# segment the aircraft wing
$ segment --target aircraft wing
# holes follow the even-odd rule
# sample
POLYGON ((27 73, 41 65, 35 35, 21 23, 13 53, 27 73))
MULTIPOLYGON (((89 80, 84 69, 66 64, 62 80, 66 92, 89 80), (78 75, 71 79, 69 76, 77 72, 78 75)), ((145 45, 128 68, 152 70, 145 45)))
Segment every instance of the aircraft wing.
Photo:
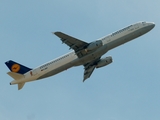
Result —
POLYGON ((55 32, 54 34, 60 38, 61 38, 61 41, 66 44, 71 48, 69 49, 73 49, 78 56, 79 57, 81 57, 85 55, 86 53, 84 49, 85 47, 89 45, 89 43, 83 41, 76 38, 70 36, 61 32, 55 32))
POLYGON ((85 68, 84 75, 83 82, 88 78, 90 77, 94 70, 96 66, 94 65, 92 66, 91 66, 87 68, 85 68))
POLYGON ((98 61, 101 59, 99 58, 97 59, 92 61, 86 64, 84 64, 84 70, 85 68, 84 75, 83 82, 88 78, 90 77, 94 70, 98 61))

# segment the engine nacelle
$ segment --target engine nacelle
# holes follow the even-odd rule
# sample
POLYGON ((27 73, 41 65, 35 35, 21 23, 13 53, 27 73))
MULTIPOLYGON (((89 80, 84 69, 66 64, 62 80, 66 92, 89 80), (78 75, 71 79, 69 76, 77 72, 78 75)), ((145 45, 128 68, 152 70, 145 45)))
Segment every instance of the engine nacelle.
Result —
POLYGON ((111 63, 112 63, 112 57, 109 56, 109 57, 104 58, 100 59, 100 60, 97 65, 96 68, 104 67, 105 66, 111 63))
POLYGON ((94 50, 97 49, 102 46, 102 41, 101 40, 97 40, 99 41, 91 42, 85 50, 88 51, 94 50))

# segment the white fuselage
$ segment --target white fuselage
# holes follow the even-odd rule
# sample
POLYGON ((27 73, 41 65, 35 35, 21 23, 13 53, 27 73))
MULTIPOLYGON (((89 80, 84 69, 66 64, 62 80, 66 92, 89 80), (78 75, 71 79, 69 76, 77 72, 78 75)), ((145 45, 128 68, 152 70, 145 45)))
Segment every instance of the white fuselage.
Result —
POLYGON ((134 24, 124 28, 118 31, 108 35, 98 40, 101 40, 103 44, 103 46, 88 54, 80 58, 77 55, 74 51, 73 51, 62 56, 46 63, 24 74, 25 77, 19 80, 15 80, 11 82, 11 84, 15 84, 32 81, 37 80, 48 77, 54 75, 74 66, 83 65, 100 57, 106 53, 108 51, 120 45, 125 43, 142 35, 146 33, 151 30, 154 26, 154 23, 140 22, 135 24, 134 24))

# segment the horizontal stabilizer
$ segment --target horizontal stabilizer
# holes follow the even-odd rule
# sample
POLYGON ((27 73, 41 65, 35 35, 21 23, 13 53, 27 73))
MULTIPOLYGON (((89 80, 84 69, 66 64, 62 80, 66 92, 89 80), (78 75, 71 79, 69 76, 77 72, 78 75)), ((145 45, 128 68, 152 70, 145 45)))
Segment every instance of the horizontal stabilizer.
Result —
POLYGON ((18 80, 24 77, 24 75, 18 73, 12 72, 8 72, 7 74, 16 80, 18 80))
POLYGON ((25 83, 26 82, 22 83, 19 83, 18 86, 18 90, 22 89, 25 83))

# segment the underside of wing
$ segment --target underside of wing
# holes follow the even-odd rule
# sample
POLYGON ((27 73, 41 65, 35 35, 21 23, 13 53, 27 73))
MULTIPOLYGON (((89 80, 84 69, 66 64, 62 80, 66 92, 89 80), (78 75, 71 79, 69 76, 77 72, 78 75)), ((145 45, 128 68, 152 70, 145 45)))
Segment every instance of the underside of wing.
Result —
POLYGON ((73 49, 78 56, 79 57, 81 57, 86 54, 84 48, 90 44, 88 43, 83 41, 76 38, 70 36, 61 32, 55 32, 54 34, 60 38, 63 43, 67 44, 70 48, 71 49, 73 49))
POLYGON ((88 78, 90 77, 93 72, 95 68, 95 65, 91 66, 89 68, 85 69, 84 74, 83 82, 88 78))
POLYGON ((85 68, 84 75, 83 82, 88 78, 90 77, 96 67, 97 63, 100 59, 99 57, 98 59, 94 60, 93 61, 88 63, 84 65, 84 70, 85 68))

